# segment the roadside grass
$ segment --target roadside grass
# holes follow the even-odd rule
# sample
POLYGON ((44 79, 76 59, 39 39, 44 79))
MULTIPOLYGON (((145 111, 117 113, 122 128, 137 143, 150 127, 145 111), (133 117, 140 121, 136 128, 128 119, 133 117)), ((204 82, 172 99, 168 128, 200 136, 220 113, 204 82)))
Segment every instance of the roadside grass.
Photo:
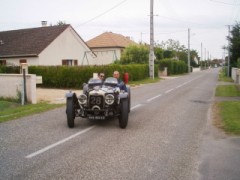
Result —
POLYGON ((226 68, 222 68, 219 72, 219 76, 218 80, 220 81, 227 82, 234 82, 232 78, 226 76, 226 68))
POLYGON ((221 85, 217 86, 215 94, 215 96, 226 97, 231 97, 240 96, 240 85, 221 85))
POLYGON ((160 78, 156 77, 154 79, 148 78, 142 80, 136 81, 129 81, 129 85, 131 86, 135 86, 143 84, 154 83, 161 81, 160 80, 160 78))
MULTIPOLYGON (((240 135, 240 102, 238 101, 223 101, 221 102, 215 103, 216 105, 217 110, 215 112, 215 119, 216 117, 218 123, 216 125, 221 128, 227 133, 235 135, 240 135)), ((222 97, 240 97, 240 86, 238 85, 232 84, 234 85, 221 85, 217 86, 215 93, 215 96, 222 97)), ((233 82, 233 81, 230 77, 226 77, 226 74, 224 69, 222 69, 219 74, 219 81, 229 82, 233 82)))
POLYGON ((219 109, 219 114, 221 118, 220 126, 225 132, 236 135, 240 135, 240 102, 236 101, 222 101, 224 102, 219 102, 217 105, 219 109))
POLYGON ((46 102, 44 102, 36 104, 29 104, 22 106, 21 104, 14 102, 0 100, 0 123, 5 121, 17 119, 22 117, 39 113, 43 112, 59 107, 63 106, 63 104, 49 104, 46 102))

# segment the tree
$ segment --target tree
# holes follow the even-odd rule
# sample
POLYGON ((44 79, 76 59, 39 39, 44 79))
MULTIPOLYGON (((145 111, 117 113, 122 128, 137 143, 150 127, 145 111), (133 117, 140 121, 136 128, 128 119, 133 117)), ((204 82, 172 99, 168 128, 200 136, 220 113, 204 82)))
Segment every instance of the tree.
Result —
POLYGON ((58 21, 56 25, 65 25, 67 23, 64 21, 58 21))
POLYGON ((142 45, 129 45, 131 46, 126 47, 123 52, 121 56, 120 63, 123 64, 135 63, 142 64, 148 63, 149 59, 149 50, 146 46, 142 45))
POLYGON ((154 50, 155 55, 157 60, 160 60, 164 58, 163 54, 164 52, 164 50, 162 48, 158 47, 157 46, 154 50))
POLYGON ((237 67, 237 61, 239 57, 240 59, 240 24, 238 21, 233 27, 233 29, 231 31, 231 37, 229 37, 230 43, 230 59, 231 62, 230 62, 232 66, 237 67))

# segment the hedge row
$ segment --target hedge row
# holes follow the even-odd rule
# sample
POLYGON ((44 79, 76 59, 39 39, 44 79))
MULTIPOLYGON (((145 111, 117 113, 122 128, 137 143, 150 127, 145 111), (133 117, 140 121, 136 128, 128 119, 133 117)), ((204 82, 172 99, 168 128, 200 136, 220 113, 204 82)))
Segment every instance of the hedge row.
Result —
MULTIPOLYGON (((124 65, 112 64, 114 65, 96 66, 29 66, 28 70, 29 74, 35 74, 38 76, 42 76, 43 83, 40 87, 63 88, 81 88, 83 83, 86 83, 93 75, 93 73, 104 72, 106 77, 112 76, 114 71, 117 70, 121 73, 121 78, 123 78, 123 74, 127 72, 129 75, 129 81, 135 81, 144 79, 149 77, 149 66, 146 64, 138 64, 124 65)), ((4 66, 0 66, 0 73, 19 73, 20 70, 19 66, 11 67, 4 66)), ((155 77, 157 77, 158 69, 159 68, 155 67, 155 77)))
POLYGON ((164 59, 159 62, 159 68, 162 72, 166 66, 167 67, 167 71, 168 75, 173 75, 186 73, 188 72, 188 68, 187 64, 183 61, 180 61, 168 59, 164 59))

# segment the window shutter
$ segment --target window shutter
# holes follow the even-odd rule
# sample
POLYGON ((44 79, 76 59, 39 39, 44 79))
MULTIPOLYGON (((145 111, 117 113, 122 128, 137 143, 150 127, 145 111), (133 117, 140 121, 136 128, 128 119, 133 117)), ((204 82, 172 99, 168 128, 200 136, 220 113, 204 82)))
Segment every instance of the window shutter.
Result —
POLYGON ((67 60, 62 60, 62 65, 67 65, 67 60))
POLYGON ((25 59, 20 59, 19 62, 20 64, 25 63, 27 63, 27 60, 25 59))
POLYGON ((0 65, 6 65, 6 60, 0 60, 0 65))
POLYGON ((77 66, 78 66, 78 60, 74 60, 74 65, 77 66))

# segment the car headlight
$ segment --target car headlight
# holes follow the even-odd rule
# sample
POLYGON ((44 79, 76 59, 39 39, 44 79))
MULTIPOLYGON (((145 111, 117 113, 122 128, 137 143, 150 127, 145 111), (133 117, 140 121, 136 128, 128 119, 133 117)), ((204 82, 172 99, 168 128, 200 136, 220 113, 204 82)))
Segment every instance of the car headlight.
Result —
POLYGON ((81 94, 78 99, 79 99, 79 103, 82 104, 86 104, 87 102, 87 96, 85 94, 81 94))
POLYGON ((111 94, 107 94, 109 95, 106 95, 105 99, 105 103, 109 105, 113 104, 114 102, 114 96, 111 94))

